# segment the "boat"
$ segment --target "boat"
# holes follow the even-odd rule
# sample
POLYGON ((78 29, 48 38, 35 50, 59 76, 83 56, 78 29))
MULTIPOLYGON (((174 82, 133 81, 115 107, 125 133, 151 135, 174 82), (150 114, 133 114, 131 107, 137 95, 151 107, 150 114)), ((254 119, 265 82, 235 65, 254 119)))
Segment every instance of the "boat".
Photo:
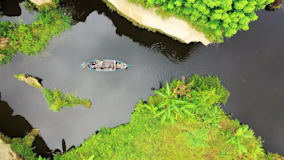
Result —
POLYGON ((127 69, 130 65, 125 63, 118 60, 103 59, 103 60, 98 59, 94 59, 87 62, 88 63, 84 62, 81 65, 82 68, 87 68, 91 70, 107 72, 114 71, 122 70, 127 69))

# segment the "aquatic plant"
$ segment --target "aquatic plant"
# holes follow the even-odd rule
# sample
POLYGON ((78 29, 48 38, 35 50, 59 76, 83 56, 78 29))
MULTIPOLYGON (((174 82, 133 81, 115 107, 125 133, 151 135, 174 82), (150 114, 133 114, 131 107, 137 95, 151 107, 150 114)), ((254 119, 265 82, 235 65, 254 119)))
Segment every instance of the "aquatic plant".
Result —
POLYGON ((31 24, 17 24, 13 22, 7 21, 0 21, 0 37, 9 38, 9 42, 7 46, 3 48, 0 48, 0 54, 2 55, 0 59, 0 64, 5 64, 10 62, 12 57, 18 52, 24 53, 29 56, 34 55, 44 49, 47 45, 49 40, 50 40, 55 36, 61 33, 66 30, 70 29, 71 22, 71 18, 62 11, 58 9, 48 8, 50 9, 39 12, 36 16, 35 21, 31 24))
POLYGON ((245 31, 249 29, 249 23, 258 19, 258 17, 255 12, 255 11, 266 8, 264 7, 275 0, 129 0, 129 2, 133 2, 138 4, 142 4, 145 8, 156 8, 158 13, 162 13, 163 16, 176 16, 181 18, 185 20, 198 30, 204 32, 209 40, 217 42, 223 42, 223 36, 227 37, 231 37, 236 34, 240 30, 245 30, 245 31))
POLYGON ((61 90, 55 89, 52 91, 49 89, 43 88, 42 91, 45 97, 47 102, 49 105, 49 109, 55 112, 61 111, 60 110, 64 107, 71 107, 79 105, 82 105, 86 107, 86 108, 90 108, 92 104, 92 102, 88 99, 81 99, 77 97, 70 93, 67 93, 65 96, 61 90))
POLYGON ((205 77, 195 75, 185 80, 175 80, 170 83, 166 83, 165 87, 155 91, 156 95, 150 96, 147 102, 140 100, 136 106, 129 123, 115 128, 103 128, 98 132, 85 141, 82 145, 62 155, 55 155, 54 160, 85 159, 83 158, 93 156, 97 159, 159 159, 167 160, 178 159, 178 160, 189 159, 256 159, 271 160, 281 156, 277 154, 265 154, 262 146, 262 142, 261 138, 256 138, 253 131, 246 125, 241 125, 239 121, 231 119, 229 115, 225 114, 220 105, 226 103, 229 93, 216 77, 211 76, 205 77), (195 104, 193 108, 188 110, 189 114, 178 113, 175 109, 171 109, 169 113, 167 108, 158 106, 178 104, 176 107, 168 107, 170 108, 178 108, 183 106, 184 101, 195 104), (173 120, 175 123, 171 123, 171 118, 167 116, 165 121, 162 124, 160 116, 154 116, 164 109, 167 114, 177 113, 184 116, 173 120), (166 102, 179 100, 183 102, 166 102))

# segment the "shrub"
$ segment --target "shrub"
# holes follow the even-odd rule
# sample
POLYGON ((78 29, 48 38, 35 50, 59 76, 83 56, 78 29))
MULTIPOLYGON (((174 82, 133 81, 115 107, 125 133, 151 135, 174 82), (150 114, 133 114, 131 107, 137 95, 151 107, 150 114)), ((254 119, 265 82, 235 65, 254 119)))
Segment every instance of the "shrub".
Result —
POLYGON ((161 117, 161 124, 166 120, 170 120, 172 123, 179 118, 184 118, 193 114, 199 114, 204 117, 204 114, 215 113, 208 111, 214 109, 215 105, 225 104, 229 96, 229 92, 222 86, 220 80, 216 77, 210 76, 206 77, 202 77, 197 75, 194 75, 186 81, 184 80, 186 79, 178 80, 175 79, 171 84, 166 83, 166 87, 160 89, 155 91, 156 96, 150 96, 147 104, 142 105, 138 110, 149 111, 156 117, 161 117))
POLYGON ((258 16, 256 15, 255 11, 266 8, 264 7, 275 0, 130 0, 128 1, 141 4, 145 7, 157 8, 162 11, 167 12, 171 15, 175 15, 184 19, 197 28, 197 29, 202 31, 206 34, 208 39, 214 41, 219 42, 223 42, 223 36, 227 37, 231 37, 235 34, 240 30, 248 30, 250 22, 257 20, 258 16))

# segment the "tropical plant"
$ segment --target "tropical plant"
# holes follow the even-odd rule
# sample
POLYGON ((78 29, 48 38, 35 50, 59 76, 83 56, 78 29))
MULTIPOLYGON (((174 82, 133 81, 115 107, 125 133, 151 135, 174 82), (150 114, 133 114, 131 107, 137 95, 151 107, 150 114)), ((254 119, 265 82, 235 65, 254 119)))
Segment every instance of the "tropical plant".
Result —
POLYGON ((155 92, 157 95, 161 97, 161 101, 157 106, 157 110, 155 116, 154 114, 154 118, 159 117, 161 117, 161 123, 162 123, 166 120, 170 120, 173 124, 175 119, 176 119, 177 121, 178 117, 183 117, 184 114, 188 114, 191 115, 191 114, 188 110, 195 107, 196 106, 192 103, 191 103, 188 101, 181 100, 180 96, 184 94, 186 95, 186 93, 180 92, 178 92, 182 90, 177 91, 179 90, 177 89, 181 87, 178 84, 174 90, 170 88, 168 81, 166 84, 166 87, 161 89, 162 90, 156 90, 155 92))
MULTIPOLYGON (((228 98, 229 93, 221 84, 220 80, 216 77, 210 76, 206 77, 202 77, 197 75, 194 75, 186 81, 184 77, 180 80, 174 80, 170 85, 167 81, 165 86, 159 90, 155 90, 156 96, 149 96, 148 103, 139 105, 137 106, 136 111, 145 112, 151 112, 154 116, 154 118, 160 118, 161 124, 167 121, 171 121, 172 123, 180 118, 190 117, 195 115, 199 115, 200 117, 211 117, 210 120, 215 121, 211 119, 217 116, 219 113, 216 105, 225 104, 228 98)), ((205 119, 205 121, 209 121, 209 118, 205 119)))

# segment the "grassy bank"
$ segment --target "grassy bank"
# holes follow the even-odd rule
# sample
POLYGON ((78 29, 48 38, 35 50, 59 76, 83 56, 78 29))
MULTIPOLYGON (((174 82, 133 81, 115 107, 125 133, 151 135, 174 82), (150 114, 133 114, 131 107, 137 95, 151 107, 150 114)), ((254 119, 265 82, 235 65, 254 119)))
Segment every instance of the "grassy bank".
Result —
POLYGON ((88 139, 80 146, 62 155, 55 156, 55 160, 63 160, 84 159, 87 157, 94 156, 96 160, 115 159, 159 159, 163 160, 184 159, 227 159, 250 159, 261 160, 259 159, 275 160, 281 158, 278 154, 266 154, 262 146, 262 141, 260 137, 255 137, 254 132, 245 124, 241 125, 239 121, 231 118, 225 114, 220 105, 225 104, 229 95, 229 93, 221 84, 218 78, 214 77, 201 77, 196 75, 186 80, 175 80, 161 89, 155 91, 155 95, 150 97, 146 103, 141 100, 137 105, 129 123, 115 128, 102 128, 99 133, 95 134, 88 139))
POLYGON ((13 22, 7 21, 0 21, 0 37, 8 40, 7 43, 3 43, 0 49, 0 64, 6 64, 10 62, 12 58, 17 52, 21 52, 32 57, 42 50, 48 45, 48 41, 52 39, 55 36, 70 28, 71 18, 58 8, 45 6, 38 10, 40 12, 36 14, 35 21, 31 24, 23 24, 21 23, 17 24, 13 22))
MULTIPOLYGON (((239 120, 233 119, 222 110, 221 105, 225 105, 229 95, 229 92, 221 84, 220 80, 216 77, 202 77, 195 75, 187 79, 175 80, 170 83, 166 83, 165 87, 155 91, 155 95, 149 97, 147 103, 140 100, 136 106, 129 123, 113 128, 102 128, 99 133, 93 135, 84 141, 82 145, 63 154, 54 156, 54 160, 106 160, 110 159, 114 160, 127 159, 132 160, 136 159, 157 160, 186 160, 190 159, 195 160, 208 160, 217 159, 234 160, 238 159, 247 160, 280 160, 284 158, 278 154, 266 153, 262 147, 263 143, 260 137, 256 137, 247 124, 240 124, 239 120)), ((6 137, 6 142, 14 145, 13 150, 29 160, 38 159, 32 151, 30 145, 26 145, 28 138, 11 140, 6 137)))
POLYGON ((45 160, 45 158, 39 157, 37 157, 36 153, 33 152, 34 148, 33 149, 32 145, 36 136, 38 135, 39 131, 40 130, 34 129, 24 137, 22 138, 10 138, 6 136, 0 132, 0 139, 4 141, 5 144, 10 144, 11 149, 18 155, 22 158, 26 160, 45 160))
POLYGON ((266 5, 271 3, 275 0, 227 0, 223 1, 217 0, 128 0, 129 2, 134 3, 145 8, 157 9, 155 11, 163 17, 167 17, 174 16, 184 20, 192 27, 199 31, 203 32, 207 37, 210 41, 217 42, 223 42, 223 37, 231 37, 241 30, 249 30, 249 23, 258 19, 258 17, 255 12, 258 10, 264 9, 266 5))
POLYGON ((52 111, 56 112, 60 111, 63 107, 71 107, 79 105, 82 105, 86 107, 87 108, 91 108, 92 103, 91 100, 87 99, 81 99, 78 97, 77 97, 70 93, 67 93, 65 96, 61 90, 55 89, 53 91, 49 89, 43 88, 42 91, 48 104, 49 104, 49 109, 52 111))

